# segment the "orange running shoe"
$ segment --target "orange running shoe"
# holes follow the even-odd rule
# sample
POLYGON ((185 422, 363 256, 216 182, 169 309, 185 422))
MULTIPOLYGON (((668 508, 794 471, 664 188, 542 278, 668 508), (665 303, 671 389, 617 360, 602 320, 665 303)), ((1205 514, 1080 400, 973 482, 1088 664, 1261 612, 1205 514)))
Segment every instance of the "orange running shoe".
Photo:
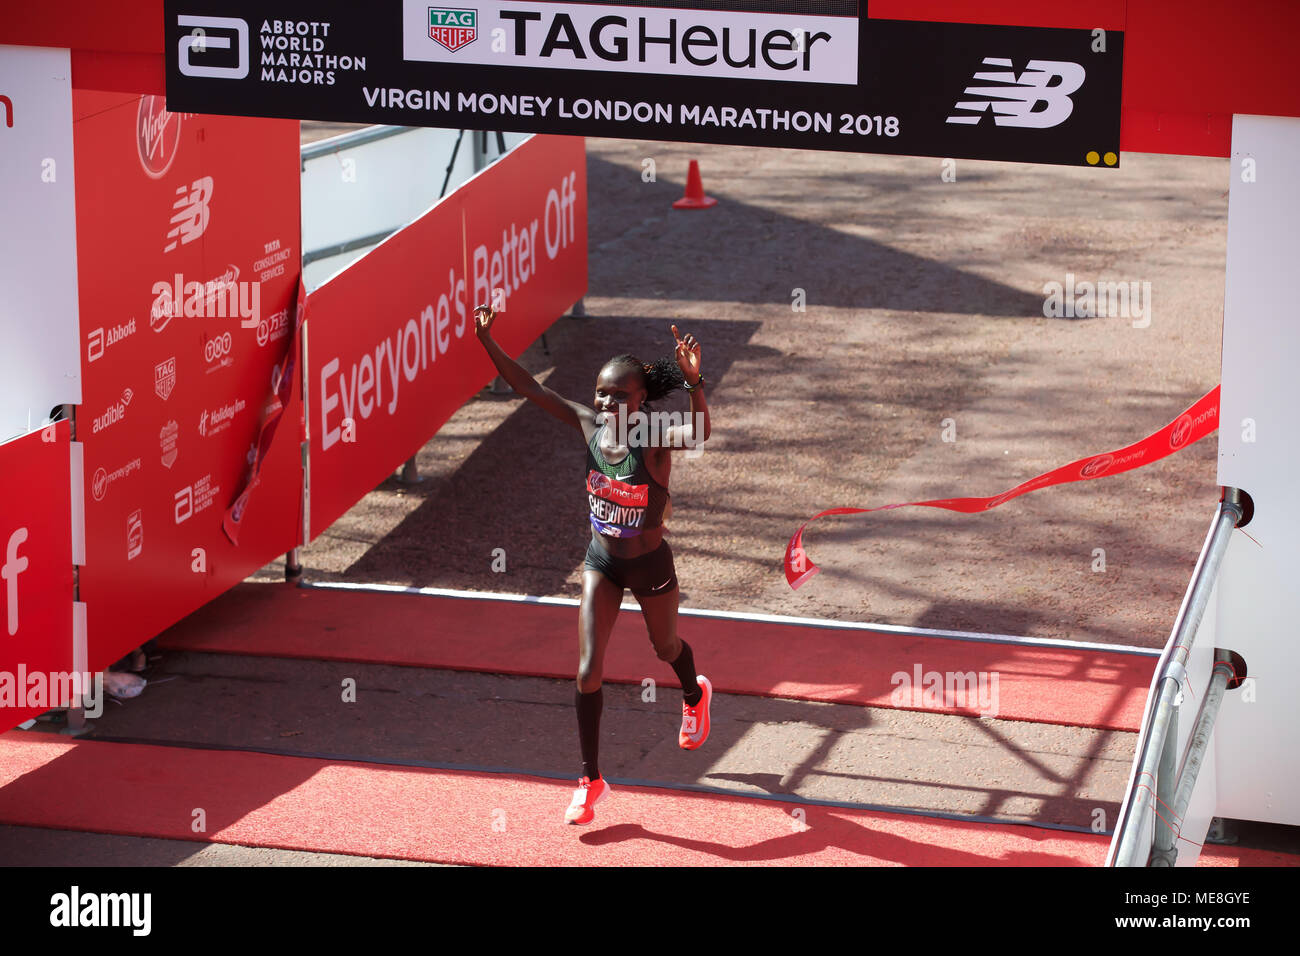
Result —
POLYGON ((679 745, 682 749, 691 750, 698 749, 707 740, 710 730, 710 709, 712 694, 711 682, 702 675, 697 675, 697 682, 702 691, 702 696, 696 707, 690 707, 683 700, 681 729, 679 735, 679 745))
POLYGON ((594 782, 584 775, 579 781, 579 786, 575 791, 570 805, 565 814, 565 823, 570 824, 587 824, 593 819, 595 806, 609 795, 610 789, 602 776, 594 782))

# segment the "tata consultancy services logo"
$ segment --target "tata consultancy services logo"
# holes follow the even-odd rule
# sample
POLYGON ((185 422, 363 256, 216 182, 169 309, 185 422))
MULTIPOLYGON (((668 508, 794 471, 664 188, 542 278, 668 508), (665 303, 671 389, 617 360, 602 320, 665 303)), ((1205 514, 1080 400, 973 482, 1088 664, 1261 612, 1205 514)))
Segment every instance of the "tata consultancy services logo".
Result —
POLYGON ((451 52, 457 51, 476 39, 477 9, 429 8, 429 37, 451 52))

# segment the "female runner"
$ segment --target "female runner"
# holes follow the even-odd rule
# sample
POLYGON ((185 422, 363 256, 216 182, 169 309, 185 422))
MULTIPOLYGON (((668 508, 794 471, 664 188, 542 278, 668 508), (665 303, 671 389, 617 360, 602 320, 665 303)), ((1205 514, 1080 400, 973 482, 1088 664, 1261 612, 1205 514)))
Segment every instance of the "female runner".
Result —
POLYGON ((627 354, 608 361, 597 378, 593 407, 570 401, 535 380, 492 339, 490 330, 497 313, 485 304, 475 309, 476 334, 505 381, 519 394, 583 434, 587 444, 586 490, 592 534, 585 561, 579 624, 579 660, 575 695, 583 773, 564 819, 571 824, 586 824, 594 818, 594 808, 610 791, 598 768, 599 726, 603 703, 601 684, 605 651, 627 587, 638 600, 656 655, 671 666, 682 686, 683 700, 679 747, 695 750, 709 737, 712 688, 707 678, 696 674, 691 647, 677 636, 678 586, 671 549, 663 537, 662 521, 669 499, 670 452, 693 446, 708 439, 711 425, 700 372, 700 345, 690 333, 680 338, 674 324, 675 356, 648 365, 627 354), (680 387, 690 391, 690 421, 661 430, 636 426, 648 420, 644 405, 680 387), (702 422, 702 435, 694 431, 696 421, 702 422))

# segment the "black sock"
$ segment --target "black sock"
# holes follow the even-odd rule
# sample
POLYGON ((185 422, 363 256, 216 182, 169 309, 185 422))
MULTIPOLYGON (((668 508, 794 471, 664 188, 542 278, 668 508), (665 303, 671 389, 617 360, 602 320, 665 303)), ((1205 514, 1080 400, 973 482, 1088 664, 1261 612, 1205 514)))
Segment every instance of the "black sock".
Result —
POLYGON ((702 698, 703 693, 697 682, 693 654, 689 645, 683 639, 681 652, 671 665, 682 686, 685 704, 692 707, 696 706, 702 698))
POLYGON ((583 765, 583 774, 593 782, 599 778, 598 753, 600 720, 603 707, 603 687, 590 694, 585 694, 575 689, 575 701, 578 717, 580 746, 583 765))

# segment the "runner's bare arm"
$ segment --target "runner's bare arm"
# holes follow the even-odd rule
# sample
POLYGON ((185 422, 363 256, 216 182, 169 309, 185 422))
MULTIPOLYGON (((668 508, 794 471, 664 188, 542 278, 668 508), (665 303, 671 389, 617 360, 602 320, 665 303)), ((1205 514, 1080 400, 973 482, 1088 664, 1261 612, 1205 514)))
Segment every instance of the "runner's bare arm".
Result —
POLYGON ((665 446, 670 451, 696 447, 708 439, 711 428, 709 412, 701 377, 701 365, 700 346, 694 336, 689 333, 679 338, 677 327, 673 324, 672 329, 676 342, 675 356, 687 384, 694 387, 690 392, 690 418, 686 424, 669 426, 665 432, 665 446))
POLYGON ((475 309, 476 335, 503 378, 517 394, 531 401, 564 423, 582 432, 586 438, 596 426, 595 411, 591 408, 565 399, 557 393, 538 382, 521 366, 510 357, 491 337, 490 329, 498 314, 488 306, 480 306, 475 309))

